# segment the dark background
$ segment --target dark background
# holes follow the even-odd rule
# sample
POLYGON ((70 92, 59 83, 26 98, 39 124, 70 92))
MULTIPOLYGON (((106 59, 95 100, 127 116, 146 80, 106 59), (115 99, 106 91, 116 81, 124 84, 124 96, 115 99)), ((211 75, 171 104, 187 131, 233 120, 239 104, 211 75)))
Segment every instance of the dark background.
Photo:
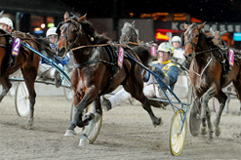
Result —
POLYGON ((188 13, 192 16, 203 21, 222 22, 241 22, 241 0, 203 0, 199 1, 195 0, 163 0, 149 0, 145 1, 125 0, 98 0, 100 1, 90 0, 81 1, 75 0, 59 0, 61 1, 75 11, 82 14, 87 13, 88 17, 93 18, 103 17, 124 18, 130 18, 129 12, 135 13, 134 14, 133 18, 138 18, 141 13, 167 12, 172 13, 188 13))

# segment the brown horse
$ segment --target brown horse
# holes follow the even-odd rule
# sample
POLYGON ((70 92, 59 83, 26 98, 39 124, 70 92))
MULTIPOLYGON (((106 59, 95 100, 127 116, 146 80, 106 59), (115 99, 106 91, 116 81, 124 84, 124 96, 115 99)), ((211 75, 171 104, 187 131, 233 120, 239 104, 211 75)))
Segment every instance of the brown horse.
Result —
MULTIPOLYGON (((221 115, 227 98, 227 96, 220 90, 232 82, 238 91, 239 98, 241 94, 241 85, 240 78, 241 80, 240 60, 236 59, 234 65, 229 69, 225 71, 223 65, 224 65, 223 60, 228 51, 229 50, 221 48, 218 41, 216 45, 213 41, 214 39, 207 37, 205 33, 203 33, 202 28, 204 27, 205 23, 198 25, 194 23, 190 25, 185 25, 186 30, 184 34, 185 50, 185 55, 187 60, 192 62, 191 63, 189 71, 189 76, 194 87, 195 101, 191 112, 190 117, 198 117, 193 111, 198 112, 196 111, 201 110, 201 114, 200 118, 203 126, 201 130, 201 134, 206 134, 206 121, 207 119, 209 130, 209 137, 212 138, 213 132, 211 122, 211 115, 210 111, 208 107, 208 102, 212 97, 216 97, 220 101, 220 106, 219 110, 216 115, 216 118, 214 122, 215 128, 215 132, 216 136, 219 136, 221 132, 219 127, 221 115)), ((194 121, 190 121, 190 129, 193 136, 195 136, 198 134, 199 126, 194 126, 201 123, 194 123, 194 121), (194 129, 192 132, 192 127, 194 129)))
MULTIPOLYGON (((82 120, 82 113, 87 106, 94 101, 97 113, 102 114, 100 100, 100 96, 111 92, 122 84, 125 90, 129 92, 131 95, 142 103, 144 108, 149 114, 154 125, 159 125, 161 122, 161 118, 157 118, 152 111, 148 99, 144 95, 142 90, 143 88, 143 82, 141 74, 142 68, 131 60, 125 57, 123 63, 123 67, 119 68, 117 64, 117 53, 112 51, 117 49, 117 45, 108 43, 109 39, 102 35, 96 34, 94 29, 86 19, 86 15, 79 18, 73 17, 66 19, 61 23, 60 32, 60 39, 57 48, 58 56, 63 56, 69 51, 73 51, 74 67, 71 78, 72 87, 75 93, 74 97, 74 101, 76 108, 76 112, 73 120, 68 130, 69 134, 74 134, 74 130, 75 126, 82 127, 86 126, 93 117, 82 120)), ((126 52, 136 58, 140 57, 143 64, 147 65, 151 59, 151 55, 138 51, 144 48, 137 48, 132 50, 128 47, 123 46, 126 52)))
POLYGON ((0 95, 0 102, 1 102, 8 92, 12 86, 8 76, 15 72, 19 69, 21 69, 23 77, 29 93, 30 107, 30 112, 26 127, 29 127, 33 125, 34 104, 35 104, 36 93, 34 89, 34 82, 36 78, 37 75, 40 58, 38 55, 28 49, 21 46, 20 45, 20 50, 18 56, 14 58, 11 54, 13 38, 16 37, 20 38, 22 41, 27 43, 37 51, 45 49, 48 45, 48 42, 43 39, 38 39, 28 34, 21 32, 14 32, 10 34, 5 32, 2 30, 0 30, 0 65, 0 83, 2 84, 3 88, 3 89, 0 95))

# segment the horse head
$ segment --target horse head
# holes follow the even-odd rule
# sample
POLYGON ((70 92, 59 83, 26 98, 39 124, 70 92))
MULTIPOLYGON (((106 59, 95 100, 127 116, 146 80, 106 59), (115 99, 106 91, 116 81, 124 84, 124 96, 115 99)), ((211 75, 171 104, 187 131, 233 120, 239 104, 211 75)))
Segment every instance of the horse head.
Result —
POLYGON ((87 44, 84 31, 83 31, 81 23, 86 20, 86 15, 83 16, 79 18, 75 17, 67 17, 70 15, 65 14, 64 18, 65 20, 59 24, 58 28, 57 30, 60 36, 59 41, 57 47, 57 55, 61 57, 65 55, 72 49, 75 47, 80 45, 80 43, 83 44, 87 44))
POLYGON ((197 46, 199 38, 200 33, 203 32, 200 30, 204 27, 205 23, 205 22, 203 23, 199 25, 198 25, 195 23, 193 23, 190 25, 185 24, 184 27, 185 25, 186 30, 184 34, 184 56, 185 56, 187 61, 191 61, 193 54, 194 53, 195 53, 197 46))
POLYGON ((139 37, 136 31, 135 25, 135 21, 134 21, 131 23, 125 22, 123 28, 121 30, 120 42, 120 43, 127 44, 129 42, 133 42, 138 43, 139 41, 139 37))
POLYGON ((222 47, 226 45, 223 39, 222 40, 222 36, 228 31, 225 31, 225 30, 221 32, 219 31, 214 31, 211 26, 209 33, 209 35, 206 34, 208 38, 209 36, 211 38, 214 45, 222 47))

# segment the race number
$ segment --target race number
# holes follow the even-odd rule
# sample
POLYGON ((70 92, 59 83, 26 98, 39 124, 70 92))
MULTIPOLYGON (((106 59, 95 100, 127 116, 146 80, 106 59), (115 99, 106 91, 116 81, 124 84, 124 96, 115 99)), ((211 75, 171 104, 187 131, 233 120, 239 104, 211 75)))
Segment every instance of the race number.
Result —
POLYGON ((118 61, 118 65, 121 69, 123 65, 124 54, 124 50, 120 45, 119 50, 118 61))
POLYGON ((229 63, 232 67, 234 64, 234 51, 231 49, 229 49, 229 63))
POLYGON ((151 55, 155 57, 156 57, 156 48, 157 47, 153 46, 151 48, 151 55))
POLYGON ((14 40, 13 46, 12 49, 12 55, 14 56, 18 56, 20 48, 21 43, 21 39, 16 37, 14 40))

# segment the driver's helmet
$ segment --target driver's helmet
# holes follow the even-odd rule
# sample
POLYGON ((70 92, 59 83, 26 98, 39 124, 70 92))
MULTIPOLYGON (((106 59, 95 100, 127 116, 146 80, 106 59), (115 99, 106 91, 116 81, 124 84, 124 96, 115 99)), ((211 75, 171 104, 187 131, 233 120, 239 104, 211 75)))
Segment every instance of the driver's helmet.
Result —
POLYGON ((13 28, 13 23, 11 19, 7 17, 4 17, 0 18, 0 23, 8 25, 8 28, 9 26, 11 31, 13 28))
POLYGON ((177 42, 181 43, 181 38, 178 36, 174 36, 173 38, 172 36, 171 42, 177 42))
POLYGON ((161 43, 158 47, 157 52, 161 51, 166 52, 168 52, 171 56, 172 57, 174 53, 174 49, 172 45, 171 44, 167 42, 165 42, 161 43))
POLYGON ((56 32, 57 28, 56 27, 52 27, 48 29, 46 33, 46 37, 50 36, 51 35, 58 35, 56 32))

